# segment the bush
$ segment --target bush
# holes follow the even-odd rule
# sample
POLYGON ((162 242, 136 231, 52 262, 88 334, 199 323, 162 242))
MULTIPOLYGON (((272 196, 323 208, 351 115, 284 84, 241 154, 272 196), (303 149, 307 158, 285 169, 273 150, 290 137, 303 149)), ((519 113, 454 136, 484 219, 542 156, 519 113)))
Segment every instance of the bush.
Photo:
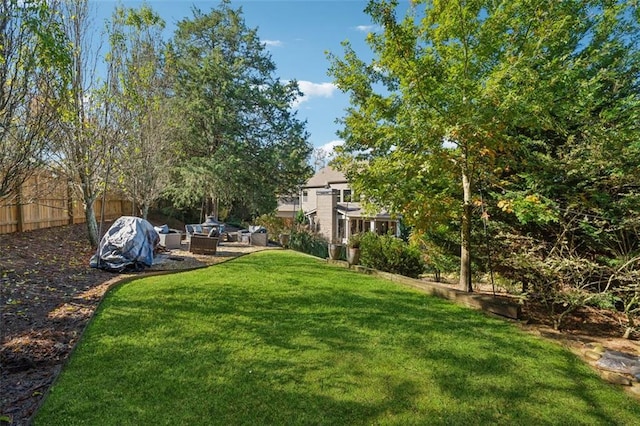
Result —
POLYGON ((262 226, 267 229, 267 232, 271 239, 277 240, 279 235, 282 233, 289 233, 289 229, 286 224, 285 220, 283 218, 277 217, 273 213, 259 216, 255 220, 255 224, 262 226))
POLYGON ((297 229, 292 231, 289 243, 289 248, 321 258, 326 258, 328 253, 328 245, 327 241, 305 229, 297 229))
POLYGON ((389 235, 379 236, 373 233, 367 232, 361 236, 361 250, 360 265, 379 270, 414 278, 418 278, 424 271, 425 266, 420 251, 414 246, 410 245, 398 238, 389 235))

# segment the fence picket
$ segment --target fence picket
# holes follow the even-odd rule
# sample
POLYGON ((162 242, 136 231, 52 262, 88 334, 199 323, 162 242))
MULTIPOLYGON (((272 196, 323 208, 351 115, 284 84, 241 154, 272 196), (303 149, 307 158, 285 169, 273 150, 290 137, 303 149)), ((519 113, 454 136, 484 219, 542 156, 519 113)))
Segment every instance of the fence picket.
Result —
MULTIPOLYGON (((83 223, 86 221, 82 204, 82 200, 74 196, 71 186, 65 179, 50 172, 43 171, 29 178, 16 192, 0 199, 0 234, 4 234, 34 230, 71 224, 83 223)), ((115 194, 111 196, 107 196, 105 210, 105 220, 113 220, 132 211, 130 202, 115 194)), ((101 209, 102 200, 98 199, 95 204, 96 219, 99 220, 101 209)))

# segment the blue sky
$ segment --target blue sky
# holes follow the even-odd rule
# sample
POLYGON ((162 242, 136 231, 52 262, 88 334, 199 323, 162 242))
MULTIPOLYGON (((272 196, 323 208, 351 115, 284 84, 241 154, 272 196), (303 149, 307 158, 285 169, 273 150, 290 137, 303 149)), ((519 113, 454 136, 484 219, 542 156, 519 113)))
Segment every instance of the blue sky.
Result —
MULTIPOLYGON (((343 53, 342 41, 349 40, 361 57, 370 58, 370 51, 364 40, 367 33, 373 29, 370 17, 363 12, 367 2, 363 0, 231 0, 234 8, 242 7, 245 22, 249 28, 258 28, 258 34, 275 61, 277 68, 276 75, 284 80, 297 79, 305 96, 297 102, 298 117, 308 122, 307 129, 310 134, 310 143, 315 147, 329 149, 338 142, 336 119, 343 116, 348 103, 348 96, 336 89, 327 73, 329 65, 325 52, 329 51, 341 57, 343 53)), ((148 4, 167 21, 168 32, 172 34, 176 22, 192 16, 192 5, 206 13, 218 5, 219 1, 146 0, 148 4)), ((103 22, 111 13, 116 4, 117 0, 92 0, 98 10, 98 22, 103 22)), ((142 1, 120 0, 125 7, 140 7, 142 1)))

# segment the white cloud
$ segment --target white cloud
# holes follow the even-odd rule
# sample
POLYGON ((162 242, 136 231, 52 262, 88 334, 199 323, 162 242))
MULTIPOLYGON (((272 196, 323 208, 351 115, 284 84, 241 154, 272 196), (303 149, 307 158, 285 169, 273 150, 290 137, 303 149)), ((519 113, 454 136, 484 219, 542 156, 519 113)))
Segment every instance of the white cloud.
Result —
POLYGON ((355 27, 356 29, 357 30, 361 32, 368 33, 373 31, 377 29, 379 27, 372 25, 360 25, 355 27))
POLYGON ((292 106, 295 108, 301 104, 313 98, 321 97, 326 98, 331 98, 336 90, 338 90, 337 86, 332 83, 315 83, 302 80, 304 81, 298 81, 299 88, 304 95, 295 100, 292 106))
POLYGON ((344 144, 344 140, 333 140, 317 148, 318 150, 322 150, 327 153, 328 158, 332 158, 334 154, 334 149, 336 146, 340 146, 344 144))
POLYGON ((279 47, 283 46, 283 45, 282 41, 278 40, 262 40, 262 42, 265 46, 270 47, 268 46, 275 47, 279 47))

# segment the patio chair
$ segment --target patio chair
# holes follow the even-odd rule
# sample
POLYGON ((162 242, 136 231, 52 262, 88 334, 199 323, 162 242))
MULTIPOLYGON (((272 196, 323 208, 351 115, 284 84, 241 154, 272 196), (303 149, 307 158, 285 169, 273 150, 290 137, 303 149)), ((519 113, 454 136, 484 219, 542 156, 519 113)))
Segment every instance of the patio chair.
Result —
POLYGON ((202 234, 195 233, 191 235, 189 246, 189 252, 196 254, 212 255, 216 254, 219 241, 219 237, 210 237, 206 235, 202 234))
POLYGON ((191 241, 191 237, 195 234, 200 234, 205 235, 201 224, 186 224, 185 227, 186 236, 185 239, 186 243, 191 241))

